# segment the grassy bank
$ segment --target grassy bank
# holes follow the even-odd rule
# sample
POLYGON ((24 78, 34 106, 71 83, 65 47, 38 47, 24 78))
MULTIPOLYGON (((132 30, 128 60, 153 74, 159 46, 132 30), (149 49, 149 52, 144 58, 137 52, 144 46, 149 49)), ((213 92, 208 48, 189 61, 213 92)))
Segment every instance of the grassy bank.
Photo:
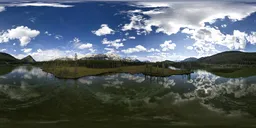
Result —
POLYGON ((59 78, 70 79, 74 79, 86 76, 92 76, 108 74, 113 73, 125 73, 136 74, 141 73, 146 75, 162 77, 167 76, 183 74, 188 74, 192 72, 185 70, 173 70, 165 68, 159 68, 151 66, 141 65, 143 66, 130 66, 114 68, 96 68, 78 67, 53 67, 55 66, 49 67, 42 67, 42 69, 46 72, 52 73, 54 75, 59 78))

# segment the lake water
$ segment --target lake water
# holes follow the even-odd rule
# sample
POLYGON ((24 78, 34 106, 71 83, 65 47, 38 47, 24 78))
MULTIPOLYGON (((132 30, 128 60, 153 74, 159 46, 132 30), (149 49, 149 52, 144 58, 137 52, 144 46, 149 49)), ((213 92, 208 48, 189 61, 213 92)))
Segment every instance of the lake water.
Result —
POLYGON ((118 128, 123 127, 148 127, 193 126, 197 127, 200 126, 211 125, 215 126, 219 125, 228 126, 245 126, 252 127, 256 126, 256 76, 244 78, 225 78, 214 75, 206 71, 199 70, 190 75, 179 75, 161 78, 145 76, 141 74, 116 74, 101 76, 93 76, 81 78, 77 80, 65 80, 56 78, 52 75, 41 70, 40 68, 28 66, 21 66, 12 69, 0 76, 0 127, 12 127, 16 126, 23 127, 68 127, 83 127, 87 126, 96 127, 114 127, 118 128))

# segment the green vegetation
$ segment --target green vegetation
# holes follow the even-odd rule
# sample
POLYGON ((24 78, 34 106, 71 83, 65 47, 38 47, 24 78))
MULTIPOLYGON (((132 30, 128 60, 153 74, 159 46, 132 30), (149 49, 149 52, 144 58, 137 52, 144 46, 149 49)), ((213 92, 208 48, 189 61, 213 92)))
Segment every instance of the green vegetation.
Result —
POLYGON ((232 78, 247 77, 256 75, 256 67, 252 67, 250 68, 218 68, 208 69, 208 71, 214 74, 219 76, 228 78, 232 78))
POLYGON ((161 76, 159 77, 168 76, 182 74, 188 74, 192 72, 185 70, 173 70, 164 68, 160 68, 149 65, 142 65, 140 66, 129 66, 113 68, 96 68, 78 67, 73 67, 61 66, 63 67, 55 66, 47 66, 49 67, 44 66, 42 67, 44 71, 54 74, 56 77, 61 78, 73 78, 73 79, 82 77, 87 76, 101 75, 105 74, 116 73, 128 73, 135 74, 142 73, 146 75, 155 76, 161 76))
POLYGON ((202 63, 213 64, 232 64, 249 65, 256 65, 256 55, 255 51, 254 53, 235 51, 229 51, 227 52, 223 52, 218 54, 212 55, 214 56, 205 57, 198 59, 198 62, 202 63))
POLYGON ((12 56, 6 53, 1 53, 0 51, 0 64, 4 64, 15 63, 19 62, 19 60, 12 56))
POLYGON ((0 66, 0 76, 3 75, 10 73, 15 67, 16 66, 0 66))

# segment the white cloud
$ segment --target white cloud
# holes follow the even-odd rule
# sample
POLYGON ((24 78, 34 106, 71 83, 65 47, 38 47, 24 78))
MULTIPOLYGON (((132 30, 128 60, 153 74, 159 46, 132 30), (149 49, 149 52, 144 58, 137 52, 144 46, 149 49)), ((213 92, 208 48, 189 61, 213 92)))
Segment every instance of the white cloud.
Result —
POLYGON ((55 35, 55 39, 60 40, 64 37, 60 35, 55 35))
POLYGON ((17 27, 13 29, 9 29, 5 32, 2 32, 0 35, 0 43, 10 42, 8 41, 18 39, 20 41, 20 45, 22 46, 26 46, 29 42, 30 43, 33 38, 37 37, 40 33, 40 31, 36 30, 32 30, 29 28, 25 26, 21 26, 17 27))
POLYGON ((141 31, 144 33, 148 33, 152 31, 151 27, 155 26, 157 27, 156 32, 161 32, 169 35, 174 34, 180 31, 180 28, 185 28, 196 29, 205 26, 205 22, 213 23, 218 19, 223 19, 226 17, 234 21, 241 20, 256 11, 256 6, 248 4, 242 3, 215 2, 141 2, 137 3, 138 7, 164 7, 156 9, 150 10, 155 13, 151 13, 145 14, 150 18, 144 18, 141 14, 145 13, 145 11, 137 11, 136 13, 129 11, 127 12, 130 16, 130 23, 124 25, 122 30, 125 31, 135 29, 133 30, 141 31))
POLYGON ((63 57, 66 57, 67 54, 63 51, 58 49, 54 49, 44 50, 39 49, 35 52, 31 53, 31 55, 35 60, 40 61, 52 60, 63 57))
POLYGON ((94 53, 98 50, 91 48, 89 48, 89 51, 92 53, 94 53))
POLYGON ((149 8, 164 7, 169 7, 170 5, 170 3, 166 2, 139 2, 135 3, 135 6, 137 6, 149 8))
POLYGON ((110 34, 114 34, 115 33, 113 29, 109 28, 107 24, 102 24, 100 29, 96 30, 97 31, 93 31, 91 32, 97 35, 97 36, 101 36, 110 34))
POLYGON ((4 52, 8 50, 6 49, 0 49, 0 52, 4 52))
POLYGON ((123 43, 119 43, 121 42, 121 39, 117 39, 112 41, 108 41, 107 38, 105 38, 102 40, 102 44, 105 44, 109 47, 115 47, 116 49, 120 49, 119 48, 124 46, 123 43))
POLYGON ((176 61, 185 60, 183 59, 187 58, 187 56, 179 55, 175 53, 170 54, 172 53, 159 52, 157 53, 155 53, 152 55, 147 56, 147 60, 151 61, 152 62, 163 61, 167 60, 176 61))
POLYGON ((128 38, 130 39, 136 39, 136 37, 132 36, 130 37, 128 38))
POLYGON ((58 3, 46 3, 38 2, 36 3, 28 3, 14 4, 13 4, 9 6, 23 7, 31 6, 40 7, 51 7, 64 8, 73 7, 73 5, 66 5, 58 3))
POLYGON ((223 28, 226 28, 227 26, 228 25, 224 24, 220 26, 223 28))
POLYGON ((72 41, 69 41, 75 44, 77 44, 81 42, 79 38, 75 37, 72 41))
POLYGON ((192 34, 196 31, 194 29, 190 29, 186 28, 182 30, 181 33, 190 34, 192 34))
POLYGON ((251 33, 248 37, 247 35, 247 40, 252 44, 256 44, 256 32, 251 32, 251 33))
POLYGON ((25 48, 20 51, 23 51, 25 53, 30 53, 32 50, 32 48, 25 48))
POLYGON ((92 44, 88 43, 84 44, 82 44, 77 48, 81 49, 85 49, 92 48, 92 44))
POLYGON ((140 45, 138 45, 134 48, 129 48, 125 50, 122 50, 122 52, 128 54, 138 52, 147 51, 147 50, 144 46, 140 45))
POLYGON ((122 31, 124 31, 133 30, 133 29, 137 31, 137 35, 146 34, 151 32, 152 31, 151 24, 146 26, 144 22, 145 21, 146 23, 146 17, 145 19, 142 15, 138 15, 132 14, 130 16, 130 21, 132 21, 128 24, 126 24, 122 27, 122 31))
POLYGON ((233 35, 229 35, 229 34, 225 36, 225 38, 223 42, 216 42, 217 44, 226 46, 227 47, 232 50, 234 49, 237 50, 241 49, 245 49, 247 43, 246 38, 247 34, 245 32, 241 32, 238 30, 234 30, 233 33, 233 35))
POLYGON ((173 44, 171 40, 168 41, 166 41, 162 44, 160 44, 160 46, 162 49, 162 51, 166 51, 173 50, 175 49, 176 45, 174 42, 173 44))
POLYGON ((158 49, 152 48, 148 50, 146 51, 148 52, 160 52, 160 50, 158 49))
MULTIPOLYGON (((78 56, 78 58, 81 58, 89 54, 91 53, 89 53, 83 54, 79 52, 71 50, 70 51, 66 51, 57 49, 47 49, 45 50, 39 49, 34 52, 28 53, 37 61, 45 61, 54 60, 60 58, 66 57, 70 58, 74 58, 75 52, 78 56)), ((17 58, 21 59, 27 56, 28 54, 26 53, 24 54, 12 55, 15 56, 17 58)))
POLYGON ((247 40, 253 44, 256 40, 254 40, 253 32, 250 34, 249 35, 244 32, 240 32, 239 30, 234 30, 232 34, 225 34, 221 33, 221 31, 215 28, 207 27, 201 27, 201 28, 193 30, 184 29, 182 32, 187 34, 190 35, 190 38, 195 40, 195 43, 190 47, 187 49, 192 49, 192 48, 197 51, 200 55, 211 55, 216 53, 219 52, 216 48, 217 45, 226 47, 230 50, 241 50, 245 49, 247 42, 247 40))
POLYGON ((51 36, 52 34, 47 31, 45 31, 45 33, 46 35, 51 36))
POLYGON ((110 54, 118 52, 113 48, 105 48, 103 49, 107 51, 107 54, 110 54))
POLYGON ((35 23, 36 19, 35 17, 31 17, 33 18, 29 18, 29 21, 33 23, 35 23))
POLYGON ((82 43, 79 38, 75 37, 72 41, 69 42, 73 43, 74 47, 80 49, 90 49, 88 50, 93 51, 92 47, 94 46, 90 43, 82 43))
POLYGON ((1 12, 5 11, 5 7, 4 6, 0 6, 0 12, 1 12))
POLYGON ((187 46, 186 49, 191 50, 193 50, 193 46, 187 46))

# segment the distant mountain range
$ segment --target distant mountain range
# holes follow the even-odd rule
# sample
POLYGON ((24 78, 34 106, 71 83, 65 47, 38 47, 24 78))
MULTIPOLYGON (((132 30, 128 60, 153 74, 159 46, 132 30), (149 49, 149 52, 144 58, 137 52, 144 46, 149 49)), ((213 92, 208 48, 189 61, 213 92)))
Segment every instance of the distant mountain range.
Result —
POLYGON ((81 60, 114 60, 119 61, 121 60, 129 62, 140 62, 140 60, 134 58, 128 57, 123 58, 116 54, 96 54, 92 55, 89 55, 80 59, 81 60))
MULTIPOLYGON (((249 52, 231 51, 227 51, 229 52, 224 52, 216 54, 211 56, 199 58, 199 59, 192 57, 185 59, 182 61, 180 62, 197 62, 201 63, 218 64, 256 64, 256 52, 248 53, 249 52)), ((81 58, 81 60, 121 60, 129 62, 140 62, 140 60, 134 58, 128 57, 123 58, 116 54, 95 54, 93 55, 88 55, 85 57, 81 58)), ((13 63, 32 63, 37 62, 30 55, 20 60, 6 53, 4 53, 0 52, 0 64, 13 63)), ((55 60, 74 60, 71 58, 66 58, 68 57, 64 58, 60 58, 55 60)), ((165 61, 168 62, 173 62, 171 61, 165 61)))

